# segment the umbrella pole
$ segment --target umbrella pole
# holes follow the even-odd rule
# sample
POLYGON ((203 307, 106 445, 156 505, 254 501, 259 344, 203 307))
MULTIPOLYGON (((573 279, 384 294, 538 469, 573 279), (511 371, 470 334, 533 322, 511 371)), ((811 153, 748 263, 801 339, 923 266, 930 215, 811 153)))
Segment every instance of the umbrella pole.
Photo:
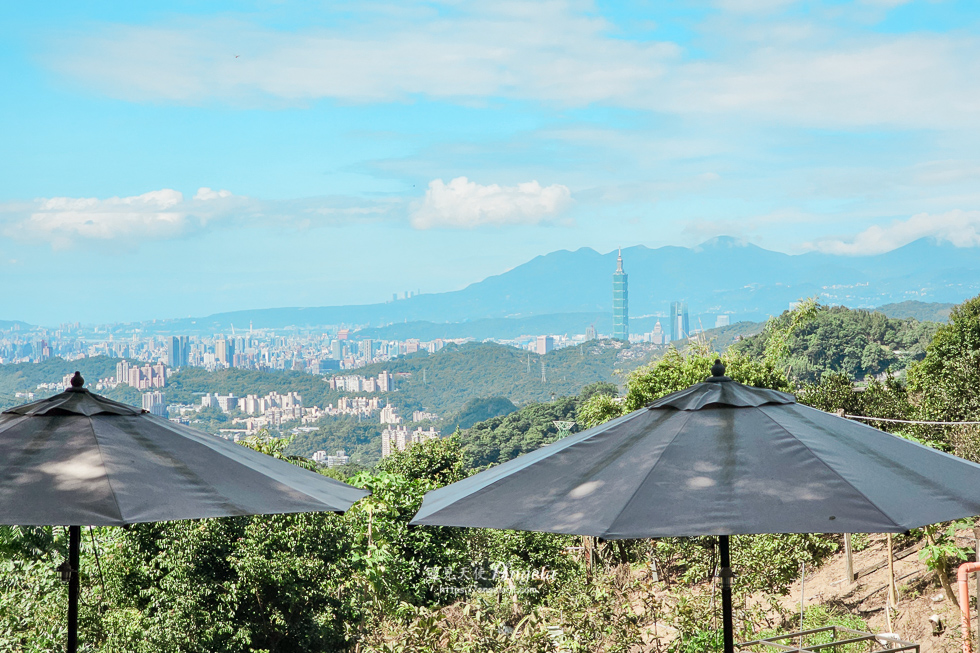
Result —
POLYGON ((729 542, 729 535, 720 535, 719 540, 720 564, 721 565, 720 574, 722 581, 721 595, 722 596, 724 653, 734 653, 732 593, 731 581, 733 576, 731 568, 729 542))
POLYGON ((67 653, 77 653, 78 643, 78 610, 79 588, 79 576, 80 526, 69 526, 69 565, 71 569, 69 580, 68 636, 67 653))

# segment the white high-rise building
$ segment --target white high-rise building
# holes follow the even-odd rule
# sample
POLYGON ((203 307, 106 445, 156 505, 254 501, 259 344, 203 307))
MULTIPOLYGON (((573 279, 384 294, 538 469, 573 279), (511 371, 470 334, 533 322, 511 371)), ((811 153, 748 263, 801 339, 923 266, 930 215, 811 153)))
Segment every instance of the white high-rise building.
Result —
POLYGON ((158 390, 153 392, 147 392, 142 394, 142 408, 151 414, 163 417, 166 417, 166 408, 164 402, 164 394, 158 390))
POLYGON ((386 457, 397 451, 404 451, 411 441, 411 437, 406 426, 402 426, 392 425, 382 431, 382 457, 386 457))
POLYGON ((654 344, 664 344, 664 332, 661 324, 659 320, 658 320, 650 334, 650 341, 654 344))
POLYGON ((400 416, 397 415, 397 409, 389 403, 380 411, 380 424, 400 424, 402 420, 400 416))

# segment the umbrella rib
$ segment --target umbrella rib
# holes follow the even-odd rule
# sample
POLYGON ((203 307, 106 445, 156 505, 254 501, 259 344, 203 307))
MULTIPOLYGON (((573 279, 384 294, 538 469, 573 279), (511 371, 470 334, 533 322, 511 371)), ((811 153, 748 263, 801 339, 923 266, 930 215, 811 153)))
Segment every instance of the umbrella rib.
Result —
MULTIPOLYGON (((817 460, 834 475, 860 496, 882 516, 896 528, 903 531, 906 530, 899 525, 887 514, 883 511, 863 492, 856 487, 825 461, 804 442, 764 410, 760 410, 765 406, 759 406, 760 412, 784 432, 788 434, 797 442, 802 446, 817 460)), ((823 431, 826 430, 814 423, 814 427, 823 431)))
MULTIPOLYGON (((668 449, 674 442, 697 411, 682 411, 678 410, 677 412, 686 413, 686 418, 678 427, 675 433, 664 447, 656 461, 650 468, 629 498, 624 504, 620 514, 627 509, 639 493, 647 481, 663 460, 668 449)), ((610 526, 616 523, 616 518, 611 522, 610 526)), ((631 539, 629 538, 616 538, 619 539, 631 539)))

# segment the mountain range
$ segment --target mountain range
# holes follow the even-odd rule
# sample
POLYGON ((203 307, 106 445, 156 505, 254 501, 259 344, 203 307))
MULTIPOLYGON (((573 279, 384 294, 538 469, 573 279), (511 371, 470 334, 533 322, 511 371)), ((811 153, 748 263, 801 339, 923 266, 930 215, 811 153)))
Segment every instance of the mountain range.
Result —
MULTIPOLYGON (((821 303, 864 308, 909 301, 958 303, 980 292, 980 250, 922 239, 881 255, 843 256, 813 252, 793 255, 772 251, 728 237, 719 237, 692 248, 670 246, 651 248, 639 245, 622 249, 624 268, 629 276, 629 309, 635 332, 652 326, 654 317, 668 314, 671 301, 687 301, 693 325, 700 314, 711 321, 703 326, 714 326, 714 315, 727 314, 732 322, 764 320, 785 310, 791 302, 816 295, 821 303)), ((616 269, 617 251, 601 254, 588 247, 574 251, 562 250, 542 255, 514 268, 452 292, 421 294, 410 298, 378 304, 321 307, 253 309, 144 324, 148 331, 216 333, 235 327, 269 328, 338 326, 394 328, 407 322, 458 323, 486 320, 487 333, 513 332, 566 332, 565 324, 581 333, 590 322, 607 334, 611 328, 612 272, 616 269)))

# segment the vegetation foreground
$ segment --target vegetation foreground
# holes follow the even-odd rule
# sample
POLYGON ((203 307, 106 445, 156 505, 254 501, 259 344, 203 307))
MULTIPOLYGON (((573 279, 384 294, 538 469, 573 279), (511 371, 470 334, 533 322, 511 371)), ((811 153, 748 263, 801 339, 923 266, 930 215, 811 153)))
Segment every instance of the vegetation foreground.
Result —
MULTIPOLYGON (((719 562, 713 537, 601 542, 588 538, 531 533, 407 526, 426 492, 546 444, 559 437, 550 421, 573 419, 583 426, 596 425, 706 378, 714 355, 705 347, 677 353, 630 373, 623 398, 610 383, 594 384, 576 396, 533 405, 384 459, 373 470, 333 469, 327 473, 373 492, 344 515, 312 514, 197 520, 87 530, 82 553, 81 651, 271 652, 352 651, 720 651, 713 578, 719 562)), ((730 376, 741 383, 795 392, 801 402, 825 410, 902 420, 958 422, 980 420, 980 297, 954 308, 948 324, 933 330, 880 328, 880 341, 834 336, 835 311, 808 303, 770 323, 762 335, 736 344, 722 355, 730 376), (834 371, 825 362, 837 356, 861 367, 834 371), (856 390, 852 380, 862 369, 869 378, 856 390), (924 356, 913 355, 916 344, 923 344, 924 356), (808 349, 815 340, 830 344, 808 349)), ((7 527, 0 529, 0 650, 49 651, 64 645, 67 590, 55 571, 68 547, 61 529, 7 527)), ((781 602, 803 569, 816 569, 842 546, 841 535, 734 536, 737 638, 748 639, 800 627, 801 615, 781 602)), ((948 579, 957 562, 969 554, 954 538, 959 524, 942 524, 903 536, 902 547, 918 546, 936 589, 955 601, 948 579)), ((972 460, 980 460, 980 432, 974 427, 882 422, 875 426, 972 460)), ((865 628, 864 618, 831 605, 812 605, 803 616, 803 626, 838 623, 865 628)), ((310 465, 287 454, 288 441, 254 439, 245 444, 271 455, 310 465)))

